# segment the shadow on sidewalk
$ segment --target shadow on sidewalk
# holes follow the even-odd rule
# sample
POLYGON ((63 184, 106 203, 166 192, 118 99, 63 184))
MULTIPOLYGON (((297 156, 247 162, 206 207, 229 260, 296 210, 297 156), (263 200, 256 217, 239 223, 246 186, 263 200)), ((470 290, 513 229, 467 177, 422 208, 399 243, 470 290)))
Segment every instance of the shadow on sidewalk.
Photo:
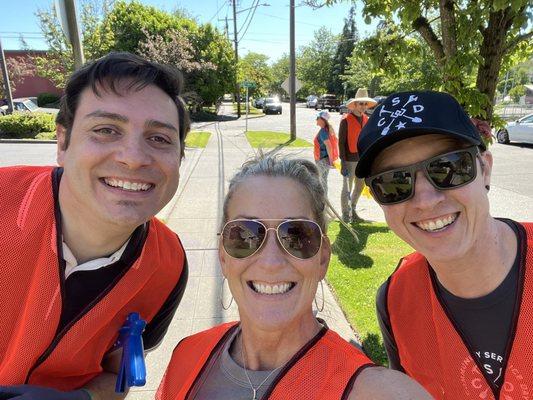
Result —
POLYGON ((358 236, 358 242, 355 241, 352 235, 344 225, 340 224, 340 231, 335 241, 332 245, 333 252, 338 255, 339 261, 346 266, 352 269, 367 268, 372 268, 374 261, 371 257, 361 253, 366 247, 369 236, 375 233, 385 233, 389 231, 389 228, 384 226, 377 226, 370 224, 361 223, 359 224, 351 224, 358 236))

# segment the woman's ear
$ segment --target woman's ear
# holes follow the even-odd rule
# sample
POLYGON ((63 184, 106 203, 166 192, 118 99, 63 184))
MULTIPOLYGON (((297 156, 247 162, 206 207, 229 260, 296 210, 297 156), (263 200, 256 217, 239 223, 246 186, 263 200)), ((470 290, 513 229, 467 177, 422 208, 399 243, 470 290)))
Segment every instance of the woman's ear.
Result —
POLYGON ((322 244, 320 256, 320 280, 324 279, 326 275, 330 260, 331 256, 331 244, 329 238, 325 235, 322 240, 322 244))
POLYGON ((220 240, 219 242, 218 253, 220 265, 221 267, 221 271, 224 277, 226 277, 227 276, 226 271, 226 259, 227 255, 222 246, 222 244, 220 240))
POLYGON ((483 179, 483 183, 485 187, 489 186, 490 187, 491 176, 493 163, 493 157, 491 152, 487 150, 487 151, 484 152, 480 154, 480 160, 483 179))

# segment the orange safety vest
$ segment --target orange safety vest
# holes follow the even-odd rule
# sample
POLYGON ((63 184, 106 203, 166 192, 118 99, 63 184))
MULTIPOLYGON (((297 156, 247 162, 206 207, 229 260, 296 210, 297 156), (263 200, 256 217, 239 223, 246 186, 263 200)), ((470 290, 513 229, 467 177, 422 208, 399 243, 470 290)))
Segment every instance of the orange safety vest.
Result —
MULTIPOLYGON (((315 337, 294 356, 280 372, 261 399, 286 400, 292 399, 323 400, 334 400, 345 399, 349 395, 356 377, 365 368, 374 365, 367 356, 329 329, 323 328, 315 337)), ((237 322, 223 324, 188 337, 181 341, 175 349, 165 375, 156 395, 156 400, 182 400, 187 399, 192 389, 216 353, 238 326, 237 322)))
POLYGON ((355 116, 351 112, 344 114, 343 119, 347 120, 347 138, 348 146, 350 153, 358 153, 357 144, 360 133, 364 125, 366 125, 368 118, 363 112, 362 117, 362 123, 361 125, 355 116))
POLYGON ((526 230, 527 240, 520 252, 522 259, 516 307, 511 336, 512 345, 506 365, 503 370, 504 378, 500 391, 493 390, 482 373, 482 366, 475 354, 470 352, 460 334, 448 317, 445 308, 436 295, 427 260, 419 253, 414 253, 403 259, 398 268, 390 278, 387 295, 387 304, 393 335, 397 346, 401 364, 407 374, 415 379, 431 393, 434 398, 450 400, 467 399, 498 399, 502 400, 521 399, 530 399, 533 392, 533 346, 530 341, 533 327, 533 224, 523 224, 526 230))
MULTIPOLYGON (((328 139, 330 143, 331 153, 332 151, 330 163, 333 164, 333 162, 339 158, 338 139, 336 135, 332 132, 328 132, 328 139)), ((320 144, 318 140, 318 133, 314 139, 314 157, 315 161, 320 160, 320 144)), ((329 159, 329 154, 328 157, 329 159)))
POLYGON ((150 221, 148 234, 141 255, 109 292, 104 293, 76 320, 68 324, 61 332, 57 332, 64 300, 64 271, 58 259, 58 249, 62 239, 57 237, 54 200, 52 186, 53 167, 10 167, 0 169, 0 203, 2 207, 2 222, 0 226, 0 264, 2 268, 0 283, 0 324, 2 331, 0 338, 0 385, 33 384, 64 390, 71 390, 79 388, 102 372, 101 362, 116 340, 120 329, 130 312, 139 312, 142 318, 149 321, 155 316, 177 283, 183 271, 185 257, 183 248, 176 235, 155 218, 150 221))

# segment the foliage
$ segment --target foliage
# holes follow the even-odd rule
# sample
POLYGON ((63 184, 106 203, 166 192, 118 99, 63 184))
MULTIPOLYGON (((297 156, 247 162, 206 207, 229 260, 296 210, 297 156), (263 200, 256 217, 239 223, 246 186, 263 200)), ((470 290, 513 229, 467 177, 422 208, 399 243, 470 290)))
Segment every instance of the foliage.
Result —
MULTIPOLYGON (((471 115, 489 121, 493 120, 493 105, 501 67, 506 68, 530 57, 533 52, 531 24, 527 24, 531 17, 532 3, 528 0, 485 0, 481 1, 431 0, 424 1, 376 0, 363 0, 363 13, 368 22, 373 18, 378 18, 390 24, 397 24, 404 37, 416 32, 430 48, 442 82, 438 89, 450 92, 464 105, 471 115)), ((314 5, 326 4, 330 5, 345 0, 305 0, 306 3, 314 5)))
MULTIPOLYGON (((25 76, 30 75, 34 73, 34 66, 29 63, 22 57, 14 57, 6 60, 6 64, 9 78, 10 85, 12 92, 15 90, 16 86, 23 83, 25 76)), ((3 78, 3 74, 0 74, 0 98, 6 98, 5 87, 3 78)))
POLYGON ((0 117, 0 131, 5 137, 18 138, 32 137, 41 132, 48 132, 55 131, 55 119, 54 115, 42 113, 14 113, 10 115, 0 117))
MULTIPOLYGON (((285 79, 289 78, 290 70, 290 59, 288 54, 284 53, 276 62, 274 62, 270 68, 271 70, 271 80, 270 80, 267 92, 269 94, 278 94, 282 91, 281 86, 285 79)), ((297 68, 296 76, 300 79, 299 71, 297 68)), ((298 91, 298 96, 300 93, 298 91)))
POLYGON ((53 93, 40 93, 37 97, 37 104, 39 107, 43 107, 49 104, 59 101, 60 97, 57 95, 53 93))
POLYGON ((510 89, 516 86, 521 85, 528 84, 531 80, 530 75, 533 70, 533 58, 532 58, 524 62, 520 63, 505 70, 503 67, 500 75, 500 79, 498 83, 497 88, 498 93, 503 95, 508 93, 510 89))
MULTIPOLYGON (((53 3, 49 9, 39 9, 36 14, 39 20, 40 27, 49 49, 46 56, 39 56, 34 58, 38 75, 50 79, 58 88, 64 88, 67 80, 74 69, 74 62, 72 48, 62 30, 55 11, 55 6, 53 3)), ((81 25, 81 32, 83 32, 82 44, 85 60, 89 61, 100 57, 112 50, 113 34, 104 19, 113 4, 113 0, 82 0, 81 5, 80 19, 81 25)))
POLYGON ((192 131, 190 132, 189 132, 186 138, 185 143, 186 147, 195 148, 205 148, 209 139, 211 135, 211 133, 206 131, 192 131))
MULTIPOLYGON (((252 52, 248 52, 245 56, 239 59, 237 71, 237 78, 238 82, 249 81, 254 83, 255 87, 249 89, 249 96, 254 97, 265 96, 269 94, 270 84, 272 77, 271 70, 268 64, 269 57, 263 54, 252 52)), ((241 87, 241 94, 245 95, 245 88, 241 87)))
POLYGON ((337 94, 338 95, 344 94, 344 88, 342 79, 342 75, 344 74, 348 64, 348 59, 352 54, 354 50, 355 44, 359 39, 358 32, 355 23, 355 8, 353 5, 350 9, 348 17, 345 19, 343 29, 339 39, 334 58, 330 78, 327 85, 328 87, 328 92, 337 94))
POLYGON ((289 134, 281 132, 267 131, 249 131, 245 133, 250 145, 254 148, 272 148, 280 146, 295 147, 312 147, 313 145, 306 141, 298 138, 291 142, 289 134))
POLYGON ((331 79, 333 63, 337 47, 338 37, 332 34, 330 30, 325 27, 320 27, 314 34, 314 38, 309 45, 303 46, 299 49, 299 54, 297 62, 297 67, 299 71, 299 75, 302 79, 306 90, 310 93, 320 95, 327 92, 327 84, 331 79))
POLYGON ((520 101, 520 97, 524 96, 526 93, 526 89, 524 85, 519 85, 514 87, 509 91, 509 97, 510 95, 513 100, 513 101, 517 103, 520 101))
POLYGON ((397 237, 384 223, 362 223, 353 226, 358 235, 359 242, 355 243, 351 233, 337 221, 330 224, 328 231, 333 251, 327 275, 327 279, 349 321, 359 335, 365 350, 371 359, 380 364, 386 364, 387 360, 378 326, 375 309, 375 299, 378 287, 385 281, 392 272, 401 257, 413 251, 411 248, 397 237))

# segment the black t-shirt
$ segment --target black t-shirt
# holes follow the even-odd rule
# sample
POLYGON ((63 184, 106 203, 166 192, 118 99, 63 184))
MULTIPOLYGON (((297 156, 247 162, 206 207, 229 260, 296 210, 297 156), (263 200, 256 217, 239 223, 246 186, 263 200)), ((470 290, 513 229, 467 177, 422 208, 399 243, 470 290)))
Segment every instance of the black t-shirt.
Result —
MULTIPOLYGON (((135 262, 141 253, 148 234, 149 222, 138 227, 133 233, 120 259, 110 265, 94 270, 73 272, 65 281, 62 273, 63 306, 59 325, 57 331, 59 335, 64 328, 72 325, 77 321, 117 284, 135 262)), ((188 264, 185 256, 182 273, 178 282, 154 318, 147 324, 143 333, 144 348, 148 350, 157 346, 164 336, 184 293, 188 277, 188 264)), ((59 185, 62 173, 62 168, 56 168, 53 173, 53 191, 54 195, 59 257, 62 271, 65 271, 65 262, 62 256, 62 245, 61 216, 58 199, 59 185)))
MULTIPOLYGON (((517 255, 508 274, 497 288, 490 293, 480 298, 466 299, 455 296, 445 289, 438 281, 435 274, 431 271, 432 278, 438 289, 437 295, 441 300, 447 314, 472 353, 477 356, 482 367, 482 372, 487 380, 494 388, 498 388, 502 382, 504 368, 507 360, 509 339, 513 328, 514 309, 516 304, 521 262, 521 242, 524 240, 519 230, 520 228, 516 222, 506 219, 501 219, 512 228, 518 239, 517 255)), ((388 280, 379 288, 377 296, 377 315, 389 361, 390 368, 403 371, 399 357, 398 350, 394 338, 386 305, 386 300, 388 285, 388 280)))

